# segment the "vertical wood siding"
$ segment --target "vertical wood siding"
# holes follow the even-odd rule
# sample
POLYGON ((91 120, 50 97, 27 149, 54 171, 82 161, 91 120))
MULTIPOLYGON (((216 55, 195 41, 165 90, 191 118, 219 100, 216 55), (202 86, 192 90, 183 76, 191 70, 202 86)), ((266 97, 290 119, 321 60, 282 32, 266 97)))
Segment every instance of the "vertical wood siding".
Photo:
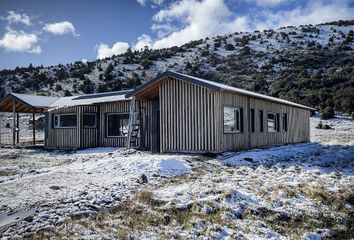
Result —
POLYGON ((215 141, 217 132, 214 123, 219 117, 215 114, 218 106, 214 104, 219 97, 219 93, 197 85, 171 78, 159 84, 160 123, 160 144, 161 152, 200 152, 219 151, 218 141, 215 141))
POLYGON ((79 128, 81 120, 81 117, 77 115, 77 127, 75 128, 53 128, 53 115, 55 114, 66 113, 77 113, 80 106, 74 106, 76 107, 72 107, 57 109, 49 112, 48 120, 48 146, 46 147, 55 148, 80 148, 80 141, 79 128))
MULTIPOLYGON (((49 112, 48 115, 48 136, 47 147, 52 148, 84 148, 101 146, 102 147, 126 147, 126 137, 106 137, 106 113, 120 113, 129 114, 130 108, 130 100, 125 101, 120 101, 108 103, 104 103, 97 105, 77 106, 57 109, 49 112), (77 128, 53 128, 53 115, 62 113, 76 113, 77 117, 77 128), (96 128, 85 128, 83 125, 83 117, 85 113, 95 113, 97 117, 96 122, 96 128)), ((139 107, 136 103, 136 109, 139 107)))
MULTIPOLYGON (((107 137, 106 128, 106 117, 107 113, 116 113, 129 114, 130 112, 130 100, 125 100, 127 101, 120 101, 100 104, 100 131, 99 129, 100 134, 99 138, 100 144, 100 146, 107 147, 125 147, 126 145, 127 137, 124 136, 120 137, 107 137)), ((138 106, 137 102, 135 105, 136 107, 136 112, 138 107, 138 106)))
POLYGON ((244 131, 241 133, 237 133, 231 134, 223 132, 223 120, 219 128, 219 131, 222 135, 221 149, 224 151, 245 149, 268 146, 282 144, 304 142, 309 141, 309 123, 310 111, 303 109, 259 99, 234 93, 222 92, 222 103, 220 106, 220 117, 223 119, 223 106, 229 106, 243 108, 243 125, 244 131), (267 112, 273 112, 279 114, 280 132, 268 132, 267 123, 267 112), (250 109, 254 109, 255 113, 255 132, 250 132, 250 124, 249 113, 250 109), (282 116, 283 112, 287 114, 288 131, 284 131, 283 128, 282 116), (259 110, 263 110, 263 132, 260 132, 260 121, 259 110))
POLYGON ((245 96, 232 93, 222 92, 221 95, 221 101, 217 103, 219 106, 218 110, 218 114, 221 119, 218 124, 218 130, 220 134, 221 144, 220 149, 223 151, 230 150, 234 150, 247 149, 249 145, 248 122, 248 116, 247 112, 248 106, 247 101, 247 97, 245 96), (235 107, 243 109, 243 123, 243 132, 237 133, 224 133, 224 106, 235 107))
POLYGON ((271 102, 253 98, 250 98, 250 108, 254 108, 256 113, 263 109, 264 114, 263 119, 263 123, 264 131, 262 132, 259 131, 259 114, 257 114, 255 114, 255 132, 251 132, 251 148, 260 147, 271 145, 294 143, 309 141, 309 122, 310 112, 307 110, 293 107, 286 105, 271 102), (267 112, 273 112, 279 115, 279 131, 275 132, 268 132, 267 117, 267 112), (283 130, 283 124, 282 117, 285 112, 287 115, 287 122, 288 124, 287 131, 283 130))

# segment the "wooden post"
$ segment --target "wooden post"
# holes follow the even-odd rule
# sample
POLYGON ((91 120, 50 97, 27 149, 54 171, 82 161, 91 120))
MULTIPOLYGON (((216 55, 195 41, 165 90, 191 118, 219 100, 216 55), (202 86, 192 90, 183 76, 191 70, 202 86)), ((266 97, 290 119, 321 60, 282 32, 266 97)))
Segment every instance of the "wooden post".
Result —
POLYGON ((139 121, 139 127, 140 141, 139 148, 141 151, 144 147, 145 140, 144 135, 143 123, 142 108, 142 104, 141 100, 138 100, 138 111, 139 117, 138 115, 139 121))
POLYGON ((16 104, 15 100, 13 100, 13 146, 17 145, 16 144, 16 108, 15 104, 16 104))
POLYGON ((36 145, 35 132, 35 111, 33 108, 32 116, 32 120, 33 134, 33 145, 35 146, 36 145))
POLYGON ((1 112, 0 119, 0 145, 1 147, 2 139, 2 133, 1 129, 3 128, 3 115, 1 112))
POLYGON ((17 111, 16 115, 17 119, 16 120, 16 131, 17 139, 17 143, 19 143, 19 114, 17 111))

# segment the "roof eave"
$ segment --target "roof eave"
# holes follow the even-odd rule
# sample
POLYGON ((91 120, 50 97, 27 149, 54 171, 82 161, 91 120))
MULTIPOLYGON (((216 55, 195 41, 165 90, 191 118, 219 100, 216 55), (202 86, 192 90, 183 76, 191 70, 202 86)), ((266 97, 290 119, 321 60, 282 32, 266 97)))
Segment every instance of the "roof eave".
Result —
POLYGON ((213 90, 221 90, 221 88, 195 79, 184 75, 169 71, 166 71, 148 82, 140 86, 133 91, 125 95, 126 98, 131 97, 134 95, 136 95, 142 91, 146 88, 153 85, 161 80, 166 77, 171 77, 185 81, 199 85, 213 90))

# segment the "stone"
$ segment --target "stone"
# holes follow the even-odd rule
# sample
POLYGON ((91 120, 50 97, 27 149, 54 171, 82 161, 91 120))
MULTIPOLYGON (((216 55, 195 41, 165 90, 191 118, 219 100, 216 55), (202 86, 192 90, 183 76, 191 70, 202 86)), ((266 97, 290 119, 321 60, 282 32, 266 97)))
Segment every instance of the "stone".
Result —
POLYGON ((148 179, 146 175, 144 174, 142 174, 138 180, 137 182, 141 184, 145 184, 148 183, 148 179))
POLYGON ((253 158, 247 157, 245 157, 244 160, 246 161, 253 162, 253 158))
POLYGON ((170 215, 166 214, 163 216, 163 223, 164 225, 168 225, 170 223, 171 219, 170 215))
POLYGON ((49 189, 54 190, 58 190, 62 187, 54 185, 49 187, 51 188, 49 189))
POLYGON ((33 220, 33 216, 29 216, 23 219, 23 220, 27 222, 32 222, 33 220))

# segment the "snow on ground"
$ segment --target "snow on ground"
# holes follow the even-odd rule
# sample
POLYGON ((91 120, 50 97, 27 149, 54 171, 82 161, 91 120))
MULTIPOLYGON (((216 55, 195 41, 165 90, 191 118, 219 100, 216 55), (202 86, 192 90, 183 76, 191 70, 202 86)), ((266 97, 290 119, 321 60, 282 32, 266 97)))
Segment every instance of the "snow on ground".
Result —
MULTIPOLYGON (((189 172, 189 166, 186 166, 186 161, 181 159, 181 156, 152 155, 147 153, 129 154, 126 155, 122 150, 116 150, 112 148, 85 149, 72 154, 68 154, 56 152, 47 152, 28 150, 23 150, 15 154, 15 150, 1 150, 1 156, 0 178, 1 184, 0 201, 2 205, 2 209, 9 210, 25 209, 29 207, 34 207, 41 203, 55 202, 79 195, 88 189, 92 192, 99 191, 103 188, 109 188, 119 185, 125 185, 131 187, 138 185, 137 180, 143 173, 150 178, 153 175, 172 176, 185 174, 189 172), (53 185, 60 188, 57 190, 52 190, 53 185)), ((154 184, 153 177, 151 183, 154 184)))
POLYGON ((310 120, 311 129, 310 127, 311 139, 312 142, 317 142, 322 143, 328 145, 349 145, 354 146, 354 120, 349 117, 350 116, 337 115, 335 118, 327 120, 322 120, 318 117, 312 117, 310 120), (323 129, 317 129, 316 127, 321 121, 323 125, 328 125, 332 128, 327 130, 323 129))
POLYGON ((322 122, 331 126, 331 130, 314 129, 320 119, 311 117, 311 143, 307 143, 230 153, 225 153, 214 159, 202 156, 154 154, 111 148, 97 148, 71 152, 7 149, 0 149, 0 236, 6 239, 33 235, 39 238, 55 238, 158 239, 181 238, 186 239, 266 239, 280 239, 303 238, 307 239, 336 238, 353 238, 353 230, 354 180, 353 176, 354 162, 354 148, 351 137, 353 133, 353 121, 347 118, 338 118, 322 122), (15 216, 23 216, 23 220, 14 223, 15 216), (10 211, 16 211, 14 215, 6 216, 10 211), (343 137, 345 133, 350 137, 343 137))

